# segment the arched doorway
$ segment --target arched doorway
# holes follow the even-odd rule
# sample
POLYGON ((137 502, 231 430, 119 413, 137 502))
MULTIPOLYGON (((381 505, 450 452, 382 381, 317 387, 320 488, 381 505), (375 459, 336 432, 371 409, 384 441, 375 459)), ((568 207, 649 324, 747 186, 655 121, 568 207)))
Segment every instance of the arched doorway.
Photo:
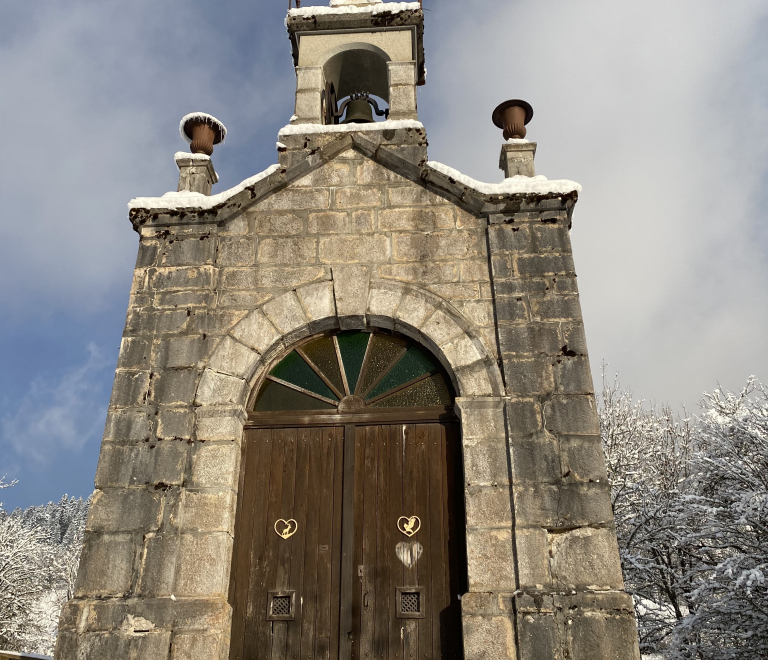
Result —
POLYGON ((453 411, 454 397, 450 381, 435 358, 424 348, 404 338, 380 332, 359 331, 330 334, 306 340, 273 366, 255 394, 245 435, 230 599, 233 606, 231 660, 432 660, 462 658, 460 596, 466 589, 463 496, 458 426, 453 411))

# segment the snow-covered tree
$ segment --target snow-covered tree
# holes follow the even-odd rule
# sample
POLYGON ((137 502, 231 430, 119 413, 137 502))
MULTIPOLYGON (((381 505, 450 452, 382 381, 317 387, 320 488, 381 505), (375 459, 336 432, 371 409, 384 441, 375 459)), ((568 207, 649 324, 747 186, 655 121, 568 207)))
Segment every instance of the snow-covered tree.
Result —
POLYGON ((59 502, 8 513, 0 507, 0 649, 37 653, 52 654, 55 641, 59 613, 65 602, 72 597, 82 544, 85 522, 90 501, 65 497, 59 502))
POLYGON ((692 567, 691 613, 676 630, 676 657, 709 660, 736 660, 768 657, 768 391, 754 377, 740 393, 724 393, 718 390, 705 396, 702 415, 697 430, 697 450, 693 459, 693 481, 695 494, 685 500, 690 542, 696 546, 697 563, 692 567))
POLYGON ((612 487, 612 500, 621 558, 627 590, 635 599, 641 646, 643 653, 651 653, 665 648, 676 626, 688 613, 686 593, 689 589, 690 550, 687 538, 688 532, 681 520, 682 497, 687 493, 692 439, 692 428, 689 419, 677 419, 668 407, 647 409, 642 402, 634 402, 630 392, 622 390, 617 378, 610 384, 603 374, 603 391, 599 397, 600 423, 609 477, 612 487))
POLYGON ((7 514, 0 509, 0 649, 24 651, 42 631, 42 626, 38 625, 33 614, 38 601, 50 586, 48 554, 42 530, 30 527, 17 516, 7 514))

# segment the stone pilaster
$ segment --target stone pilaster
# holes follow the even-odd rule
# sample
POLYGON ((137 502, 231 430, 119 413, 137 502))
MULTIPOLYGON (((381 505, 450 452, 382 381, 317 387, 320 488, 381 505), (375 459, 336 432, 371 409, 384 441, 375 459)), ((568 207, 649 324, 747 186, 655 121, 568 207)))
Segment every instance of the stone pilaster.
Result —
POLYGON ((417 62, 387 62, 388 77, 390 114, 388 119, 397 120, 418 119, 416 86, 417 82, 417 62))
POLYGON ((179 152, 175 156, 175 160, 180 172, 178 188, 178 192, 185 191, 196 192, 205 195, 211 195, 212 186, 218 182, 218 176, 212 164, 211 158, 203 154, 195 154, 179 152))
POLYGON ((535 167, 534 160, 537 147, 537 143, 521 141, 512 141, 502 145, 500 157, 499 168, 505 173, 505 179, 518 175, 531 177, 535 176, 535 167))
POLYGON ((632 600, 624 591, 593 388, 569 237, 573 201, 541 200, 512 214, 490 216, 489 241, 500 350, 507 390, 506 423, 511 469, 514 539, 519 591, 507 602, 502 598, 498 607, 515 617, 519 660, 568 657, 572 660, 639 660, 632 600))
POLYGON ((324 77, 323 68, 319 66, 301 66, 296 68, 297 85, 295 111, 296 119, 292 123, 305 124, 323 124, 322 111, 322 94, 324 90, 324 77))

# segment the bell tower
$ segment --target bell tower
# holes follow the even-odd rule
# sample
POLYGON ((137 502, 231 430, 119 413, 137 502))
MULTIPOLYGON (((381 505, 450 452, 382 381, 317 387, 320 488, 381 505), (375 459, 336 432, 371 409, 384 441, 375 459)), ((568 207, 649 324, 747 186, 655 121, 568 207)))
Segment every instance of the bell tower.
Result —
MULTIPOLYGON (((354 117, 363 117, 359 101, 376 96, 388 106, 387 117, 391 120, 418 120, 416 87, 425 83, 426 72, 423 46, 424 16, 416 3, 409 4, 413 9, 393 12, 390 3, 368 0, 334 0, 327 12, 318 12, 316 6, 291 10, 287 22, 292 48, 297 80, 295 115, 291 124, 337 124, 345 115, 345 110, 358 110, 354 117), (346 99, 352 106, 342 105, 346 99)), ((374 103, 374 111, 380 110, 374 103)))
POLYGON ((56 660, 640 660, 632 599, 624 590, 570 236, 581 186, 570 180, 549 180, 534 170, 537 143, 525 140, 534 107, 521 99, 505 101, 487 115, 500 130, 499 182, 482 183, 428 157, 427 129, 418 121, 417 87, 426 81, 421 3, 331 0, 330 5, 290 9, 286 20, 297 80, 295 114, 279 132, 275 164, 219 193, 212 158, 227 157, 223 122, 200 111, 184 116, 179 130, 190 151, 174 155, 180 173, 177 191, 130 200, 128 216, 138 237, 138 256, 75 590, 60 619, 56 660))

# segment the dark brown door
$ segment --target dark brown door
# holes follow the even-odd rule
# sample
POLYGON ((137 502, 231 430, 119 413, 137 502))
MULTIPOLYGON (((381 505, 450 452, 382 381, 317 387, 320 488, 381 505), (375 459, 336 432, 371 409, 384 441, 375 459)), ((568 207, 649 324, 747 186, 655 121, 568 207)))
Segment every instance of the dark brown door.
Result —
POLYGON ((338 658, 343 448, 343 428, 252 429, 246 432, 235 559, 232 578, 233 618, 231 658, 239 660, 276 660, 285 658, 328 660, 338 658))
POLYGON ((462 481, 456 470, 457 429, 454 424, 426 423, 321 428, 247 430, 232 581, 233 623, 231 659, 238 660, 438 660, 462 657, 460 607, 460 519, 458 495, 462 481))
POLYGON ((437 423, 357 427, 355 431, 356 447, 355 484, 355 564, 357 572, 352 601, 354 629, 351 655, 354 660, 435 660, 462 657, 458 569, 460 548, 456 523, 456 487, 454 454, 456 426, 437 423))

